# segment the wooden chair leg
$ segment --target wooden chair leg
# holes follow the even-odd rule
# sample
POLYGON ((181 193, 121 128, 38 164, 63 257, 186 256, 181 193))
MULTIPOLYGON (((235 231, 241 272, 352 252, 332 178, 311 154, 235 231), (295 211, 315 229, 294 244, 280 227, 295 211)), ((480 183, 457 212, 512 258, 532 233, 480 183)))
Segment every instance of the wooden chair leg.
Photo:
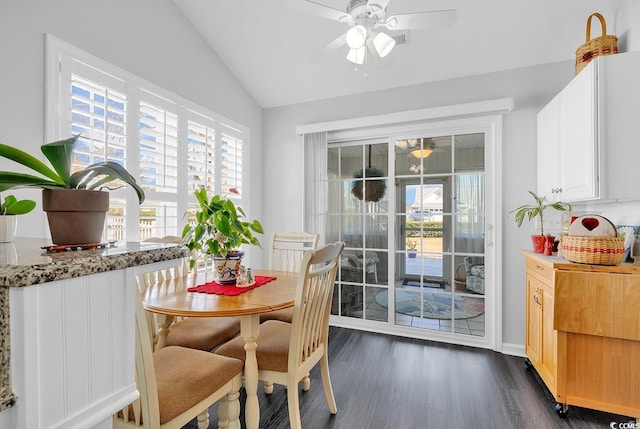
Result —
POLYGON ((320 361, 320 367, 323 385, 325 394, 330 411, 333 415, 337 413, 337 407, 334 396, 331 383, 328 362, 328 358, 326 353, 320 361))
POLYGON ((299 403, 298 390, 297 386, 288 386, 287 396, 288 402, 288 409, 291 429, 301 429, 301 423, 300 410, 299 403))
POLYGON ((234 390, 226 396, 224 401, 220 404, 219 409, 219 416, 220 414, 220 408, 225 408, 226 426, 220 426, 220 420, 219 423, 219 429, 240 429, 241 427, 239 418, 240 412, 240 404, 239 399, 240 395, 239 391, 240 387, 240 383, 238 386, 234 386, 234 390))
POLYGON ((310 389, 310 385, 311 381, 310 380, 308 372, 307 374, 302 380, 302 388, 304 391, 308 391, 310 389))
POLYGON ((273 382, 269 381, 264 381, 264 390, 265 394, 272 394, 273 392, 273 382))
POLYGON ((197 421, 198 429, 208 429, 209 425, 209 416, 208 409, 207 409, 197 416, 197 421))

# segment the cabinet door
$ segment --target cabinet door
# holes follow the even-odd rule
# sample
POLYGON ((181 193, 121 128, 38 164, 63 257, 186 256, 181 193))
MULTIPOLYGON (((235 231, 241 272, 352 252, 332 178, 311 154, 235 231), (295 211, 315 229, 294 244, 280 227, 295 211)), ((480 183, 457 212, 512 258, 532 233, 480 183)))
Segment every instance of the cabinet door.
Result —
POLYGON ((526 280, 526 336, 525 353, 533 365, 538 369, 541 361, 542 333, 542 316, 541 307, 539 303, 541 299, 541 282, 534 276, 527 273, 526 280))
POLYGON ((597 109, 596 80, 596 66, 586 68, 572 80, 559 95, 559 150, 561 182, 560 200, 565 201, 576 201, 597 198, 599 194, 597 169, 598 165, 597 148, 597 109))
POLYGON ((542 312, 541 321, 541 329, 542 333, 541 346, 540 365, 538 368, 538 372, 551 392, 555 395, 557 390, 557 331, 554 330, 554 293, 552 285, 544 285, 541 289, 541 308, 542 312))
POLYGON ((552 101, 539 112, 537 116, 537 194, 541 196, 546 197, 548 201, 555 201, 558 197, 558 191, 561 187, 559 172, 560 172, 558 142, 559 143, 558 121, 559 113, 559 97, 555 97, 552 101))

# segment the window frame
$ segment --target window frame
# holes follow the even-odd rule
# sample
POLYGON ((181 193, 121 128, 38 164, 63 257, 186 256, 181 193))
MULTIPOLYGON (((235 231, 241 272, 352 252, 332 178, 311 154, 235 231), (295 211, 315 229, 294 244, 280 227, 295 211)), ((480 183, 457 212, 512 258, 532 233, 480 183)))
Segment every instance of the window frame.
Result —
MULTIPOLYGON (((138 181, 140 177, 140 145, 132 142, 140 142, 139 114, 141 101, 150 102, 149 97, 165 101, 167 105, 175 106, 175 112, 178 116, 178 139, 177 192, 173 194, 169 192, 146 191, 148 201, 175 202, 177 209, 176 231, 166 235, 180 235, 188 206, 197 203, 193 193, 188 191, 187 175, 188 165, 187 149, 188 123, 192 121, 215 130, 215 178, 221 178, 221 149, 223 136, 229 136, 240 142, 242 163, 239 167, 243 192, 236 200, 237 204, 242 205, 250 200, 249 181, 247 176, 249 161, 249 129, 214 112, 105 61, 76 47, 47 34, 45 40, 45 143, 69 137, 71 125, 70 91, 69 86, 74 68, 92 76, 79 75, 109 88, 116 88, 126 94, 127 152, 124 166, 138 181)), ((137 210, 127 211, 124 241, 141 241, 140 205, 137 210)), ((127 206, 136 207, 137 199, 132 189, 110 190, 110 199, 124 199, 127 206)), ((221 180, 216 180, 211 195, 222 193, 221 180)))

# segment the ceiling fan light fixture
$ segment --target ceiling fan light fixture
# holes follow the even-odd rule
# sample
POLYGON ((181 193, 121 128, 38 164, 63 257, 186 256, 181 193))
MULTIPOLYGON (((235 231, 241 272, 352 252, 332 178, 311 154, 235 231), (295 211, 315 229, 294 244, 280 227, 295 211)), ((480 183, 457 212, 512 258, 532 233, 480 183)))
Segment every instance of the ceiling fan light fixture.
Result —
POLYGON ((424 159, 428 157, 432 154, 433 150, 431 149, 417 149, 410 152, 410 154, 414 157, 418 159, 424 159))
POLYGON ((348 46, 352 49, 358 49, 363 47, 365 43, 367 35, 366 28, 361 25, 357 25, 352 27, 347 31, 346 36, 346 42, 348 46))
POLYGON ((395 45, 395 40, 388 35, 384 33, 380 32, 374 37, 373 42, 376 51, 381 58, 382 58, 389 54, 395 45))
POLYGON ((367 47, 363 46, 357 49, 351 48, 348 53, 346 57, 350 62, 360 65, 364 63, 365 54, 366 52, 366 48, 367 47))

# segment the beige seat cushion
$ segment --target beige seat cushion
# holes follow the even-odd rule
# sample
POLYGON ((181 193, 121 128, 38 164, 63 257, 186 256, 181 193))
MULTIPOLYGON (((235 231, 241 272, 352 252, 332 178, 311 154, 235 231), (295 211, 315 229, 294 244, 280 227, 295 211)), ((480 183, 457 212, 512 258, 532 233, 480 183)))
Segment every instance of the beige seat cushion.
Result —
MULTIPOLYGON (((291 324, 286 322, 271 320, 260 325, 260 331, 257 340, 257 347, 256 352, 259 370, 269 370, 281 372, 287 372, 288 368, 288 352, 291 333, 291 324)), ((214 353, 243 360, 245 359, 244 341, 242 337, 238 337, 220 346, 214 353)))
POLYGON ((239 335, 240 331, 240 322, 238 318, 228 317, 209 317, 205 318, 191 317, 171 325, 169 333, 167 337, 167 345, 180 346, 206 351, 211 351, 220 345, 230 340, 239 335))
POLYGON ((263 323, 268 320, 277 320, 285 322, 291 323, 293 316, 293 307, 289 307, 291 308, 287 308, 266 313, 260 314, 260 322, 263 323))
POLYGON ((244 362, 240 360, 225 357, 202 351, 180 347, 168 346, 156 351, 153 355, 158 392, 160 415, 160 423, 164 424, 192 407, 212 394, 243 370, 244 362))

